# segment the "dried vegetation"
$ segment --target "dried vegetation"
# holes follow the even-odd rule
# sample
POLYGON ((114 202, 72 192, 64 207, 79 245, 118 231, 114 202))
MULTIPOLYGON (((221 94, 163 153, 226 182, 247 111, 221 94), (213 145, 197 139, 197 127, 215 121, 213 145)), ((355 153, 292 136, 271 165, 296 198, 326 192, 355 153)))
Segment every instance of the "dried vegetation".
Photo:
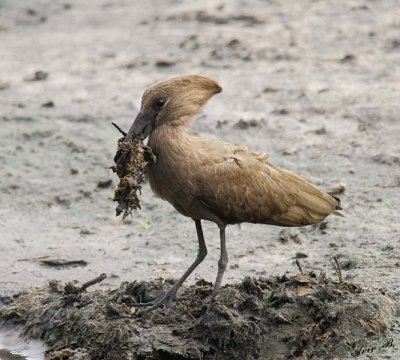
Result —
POLYGON ((115 191, 114 200, 118 202, 118 205, 116 209, 116 215, 118 216, 123 212, 123 219, 130 214, 134 210, 140 209, 140 203, 138 195, 141 193, 141 185, 145 179, 145 170, 146 164, 150 161, 155 161, 155 158, 150 148, 144 145, 140 139, 134 139, 131 141, 125 143, 121 137, 118 142, 118 149, 115 158, 116 164, 111 167, 111 168, 118 176, 120 180, 115 191))

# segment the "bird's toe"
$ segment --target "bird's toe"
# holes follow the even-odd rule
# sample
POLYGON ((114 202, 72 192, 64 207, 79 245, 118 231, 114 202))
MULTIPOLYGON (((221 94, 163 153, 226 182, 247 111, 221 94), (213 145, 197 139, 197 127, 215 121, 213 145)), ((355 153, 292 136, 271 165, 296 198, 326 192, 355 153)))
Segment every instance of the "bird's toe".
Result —
POLYGON ((142 315, 147 313, 164 305, 167 307, 170 307, 175 299, 176 293, 176 291, 168 291, 168 292, 161 296, 155 300, 149 302, 143 303, 138 303, 133 305, 134 307, 143 308, 138 311, 137 316, 142 316, 142 315))

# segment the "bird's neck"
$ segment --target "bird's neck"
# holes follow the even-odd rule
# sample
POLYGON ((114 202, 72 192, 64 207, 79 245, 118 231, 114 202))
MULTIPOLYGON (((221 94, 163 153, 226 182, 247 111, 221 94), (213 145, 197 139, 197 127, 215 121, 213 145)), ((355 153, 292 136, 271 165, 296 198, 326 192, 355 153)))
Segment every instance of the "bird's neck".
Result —
POLYGON ((190 130, 188 126, 184 125, 177 126, 173 125, 162 125, 153 130, 149 138, 148 144, 156 156, 171 155, 171 152, 175 153, 176 152, 181 153, 185 151, 189 146, 190 149, 190 142, 193 137, 190 133, 190 130))

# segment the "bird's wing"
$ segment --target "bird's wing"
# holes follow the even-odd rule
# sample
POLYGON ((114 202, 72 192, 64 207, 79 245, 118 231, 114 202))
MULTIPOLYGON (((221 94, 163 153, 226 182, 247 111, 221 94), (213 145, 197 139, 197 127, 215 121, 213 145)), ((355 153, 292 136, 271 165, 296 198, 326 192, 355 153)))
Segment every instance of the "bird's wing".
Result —
POLYGON ((245 148, 231 147, 229 152, 225 146, 224 157, 213 157, 203 163, 198 172, 198 182, 199 198, 228 223, 251 222, 290 226, 298 226, 316 223, 320 222, 337 208, 338 204, 336 199, 318 189, 308 181, 290 171, 279 169, 267 163, 267 155, 260 156, 249 151, 245 148))

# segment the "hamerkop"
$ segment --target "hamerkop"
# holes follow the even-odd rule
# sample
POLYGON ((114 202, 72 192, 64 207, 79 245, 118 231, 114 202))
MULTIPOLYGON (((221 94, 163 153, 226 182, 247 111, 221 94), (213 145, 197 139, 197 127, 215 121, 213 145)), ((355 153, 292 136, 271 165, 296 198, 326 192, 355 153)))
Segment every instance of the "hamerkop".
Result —
POLYGON ((193 135, 189 127, 189 121, 196 115, 211 96, 220 92, 222 88, 213 80, 203 76, 192 75, 176 77, 154 85, 145 91, 142 99, 141 110, 123 141, 130 141, 133 137, 149 138, 148 144, 156 156, 156 162, 148 166, 147 171, 151 188, 158 195, 172 204, 178 212, 193 219, 196 227, 199 247, 196 259, 169 291, 153 302, 138 304, 144 306, 146 312, 173 301, 180 286, 208 254, 202 230, 201 220, 213 221, 220 228, 220 258, 218 262, 218 271, 213 292, 214 297, 218 292, 228 260, 225 237, 225 229, 227 225, 246 222, 285 226, 301 226, 319 223, 331 214, 335 214, 340 209, 340 200, 318 189, 308 181, 292 172, 276 167, 268 163, 268 155, 258 155, 244 146, 238 146, 193 135))

